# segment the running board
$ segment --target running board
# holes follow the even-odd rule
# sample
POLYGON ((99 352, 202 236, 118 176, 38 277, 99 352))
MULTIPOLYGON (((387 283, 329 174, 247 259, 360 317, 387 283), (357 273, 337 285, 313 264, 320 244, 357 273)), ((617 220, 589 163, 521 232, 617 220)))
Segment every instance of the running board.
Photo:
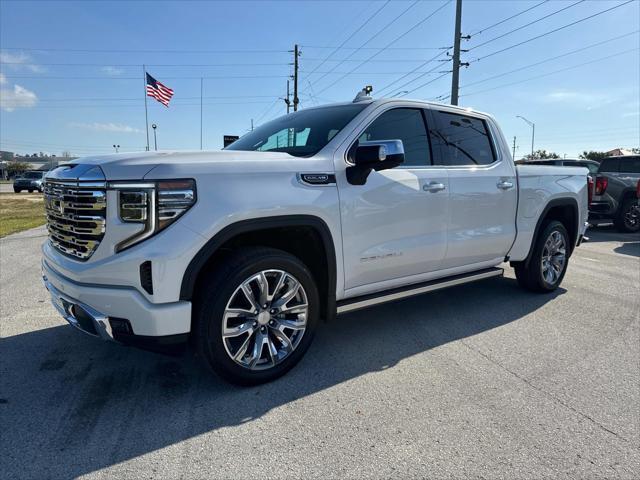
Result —
POLYGON ((380 292, 339 301, 337 304, 337 313, 340 314, 357 310, 430 292, 450 287, 493 277, 502 276, 504 272, 503 268, 494 267, 464 274, 449 277, 393 289, 380 292))

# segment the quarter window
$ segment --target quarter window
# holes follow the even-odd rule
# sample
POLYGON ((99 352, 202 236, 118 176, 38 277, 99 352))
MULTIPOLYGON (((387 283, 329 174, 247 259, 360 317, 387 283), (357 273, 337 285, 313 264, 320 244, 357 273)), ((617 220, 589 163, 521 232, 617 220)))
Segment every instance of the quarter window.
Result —
POLYGON ((485 121, 477 118, 452 113, 437 111, 431 111, 435 122, 434 128, 430 128, 430 137, 433 145, 440 148, 440 158, 436 163, 449 166, 458 165, 487 165, 492 163, 496 160, 489 132, 485 121))
POLYGON ((620 171, 626 173, 633 173, 635 174, 640 173, 640 157, 630 157, 621 159, 620 164, 620 171))
POLYGON ((385 140, 402 140, 405 154, 404 166, 422 166, 431 165, 431 158, 426 129, 422 113, 419 109, 397 108, 385 112, 376 119, 363 133, 358 140, 362 141, 385 140))
POLYGON ((606 158, 602 160, 600 165, 599 172, 608 173, 617 173, 619 170, 620 159, 616 158, 612 158, 608 159, 606 158))

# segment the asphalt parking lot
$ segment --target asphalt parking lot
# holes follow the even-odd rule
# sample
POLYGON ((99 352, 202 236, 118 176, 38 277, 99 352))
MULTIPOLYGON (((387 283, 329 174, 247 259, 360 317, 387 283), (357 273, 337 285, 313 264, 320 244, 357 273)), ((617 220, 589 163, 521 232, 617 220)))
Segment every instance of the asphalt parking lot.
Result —
POLYGON ((588 231, 592 241, 580 247, 572 258, 562 288, 550 295, 535 295, 519 289, 509 268, 504 278, 487 280, 343 316, 322 327, 306 357, 289 375, 273 383, 254 388, 232 387, 207 373, 190 356, 172 358, 96 341, 73 330, 56 314, 40 281, 39 247, 45 238, 41 228, 0 239, 1 336, 0 341, 0 449, 2 478, 295 478, 431 477, 518 478, 636 478, 640 460, 640 236, 620 234, 609 228, 588 231))

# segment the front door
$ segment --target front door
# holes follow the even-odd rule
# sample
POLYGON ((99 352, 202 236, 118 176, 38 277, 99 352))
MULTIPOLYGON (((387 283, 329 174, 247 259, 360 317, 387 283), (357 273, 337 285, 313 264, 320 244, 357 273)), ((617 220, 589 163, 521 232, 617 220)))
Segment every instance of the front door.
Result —
POLYGON ((402 166, 378 172, 373 171, 363 186, 349 184, 344 177, 338 177, 343 238, 345 289, 357 289, 356 294, 378 290, 392 286, 395 280, 434 271, 440 268, 446 252, 446 239, 449 210, 449 184, 446 168, 433 168, 431 150, 426 132, 425 115, 420 109, 406 108, 394 108, 381 113, 359 136, 359 141, 376 140, 402 140, 405 152, 405 162, 402 166))

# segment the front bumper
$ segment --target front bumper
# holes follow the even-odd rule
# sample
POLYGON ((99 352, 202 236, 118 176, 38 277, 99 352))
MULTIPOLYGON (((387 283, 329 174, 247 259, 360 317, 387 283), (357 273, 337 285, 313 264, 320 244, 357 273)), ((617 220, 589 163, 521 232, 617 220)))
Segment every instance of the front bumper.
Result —
POLYGON ((108 340, 122 341, 126 337, 163 337, 189 334, 191 325, 191 303, 186 301, 157 304, 151 303, 139 292, 132 288, 117 286, 91 285, 74 282, 59 273, 44 259, 42 265, 43 280, 52 297, 52 303, 60 313, 70 324, 88 334, 108 340), (118 329, 124 324, 131 325, 124 332, 118 329))

